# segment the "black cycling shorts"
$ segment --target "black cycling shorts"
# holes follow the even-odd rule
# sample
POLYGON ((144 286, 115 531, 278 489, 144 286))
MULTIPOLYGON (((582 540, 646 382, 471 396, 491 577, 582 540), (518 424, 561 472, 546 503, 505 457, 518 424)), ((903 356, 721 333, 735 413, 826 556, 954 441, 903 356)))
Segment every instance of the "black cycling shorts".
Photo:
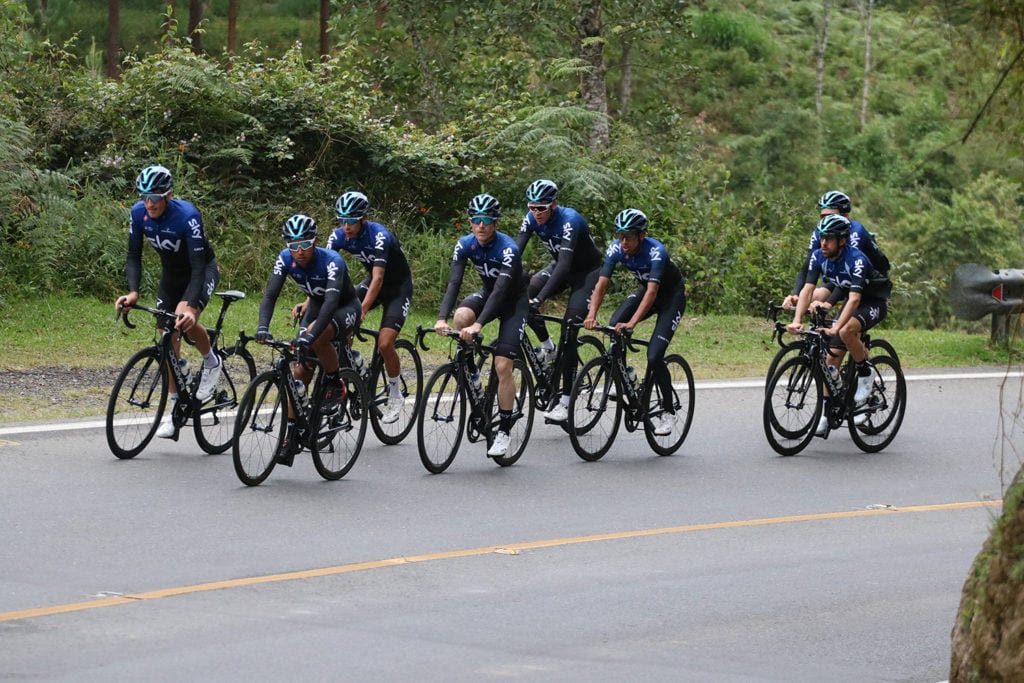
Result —
MULTIPOLYGON (((357 297, 353 297, 349 302, 338 306, 331 320, 331 327, 333 331, 332 341, 341 341, 346 342, 359 326, 361 319, 361 302, 357 297)), ((308 306, 300 324, 302 329, 306 329, 317 320, 323 301, 311 300, 308 306)))
MULTIPOLYGON (((582 321, 588 311, 592 292, 600 275, 602 265, 598 265, 593 270, 576 273, 571 273, 554 294, 557 294, 569 287, 570 293, 565 312, 564 318, 568 320, 577 319, 582 321)), ((530 280, 528 290, 528 298, 532 299, 536 297, 547 283, 557 262, 552 260, 547 266, 535 274, 530 280)))
MULTIPOLYGON (((658 296, 644 319, 657 313, 657 320, 647 350, 648 365, 663 360, 664 356, 685 311, 686 303, 685 286, 674 290, 659 290, 658 296)), ((646 286, 633 292, 623 301, 613 315, 609 324, 613 326, 618 323, 630 320, 641 302, 646 291, 646 286)))
MULTIPOLYGON (((497 339, 493 346, 495 350, 495 355, 512 359, 518 358, 521 354, 521 344, 529 308, 529 302, 526 291, 522 291, 515 301, 503 307, 504 313, 499 317, 500 325, 497 339)), ((465 298, 458 306, 471 309, 476 316, 480 315, 486 302, 486 291, 477 291, 465 298)))
MULTIPOLYGON (((178 304, 182 301, 191 281, 191 271, 171 271, 164 269, 159 283, 157 295, 156 308, 170 312, 174 312, 178 304)), ((206 307, 219 280, 220 273, 216 260, 211 260, 206 265, 197 307, 200 312, 206 307)))
MULTIPOLYGON (((412 280, 406 280, 397 286, 386 288, 382 288, 377 297, 371 310, 379 306, 383 307, 380 329, 389 328, 400 331, 407 320, 411 307, 413 292, 412 280)), ((362 301, 368 290, 369 282, 367 278, 356 287, 356 295, 362 301)))

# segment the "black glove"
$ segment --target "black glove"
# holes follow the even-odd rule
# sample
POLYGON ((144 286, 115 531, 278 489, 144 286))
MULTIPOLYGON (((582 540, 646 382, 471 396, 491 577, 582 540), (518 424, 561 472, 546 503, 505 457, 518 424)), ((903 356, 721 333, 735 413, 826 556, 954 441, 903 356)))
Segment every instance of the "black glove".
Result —
POLYGON ((296 336, 292 344, 298 349, 308 349, 314 339, 305 329, 296 336))
POLYGON ((265 327, 260 327, 256 330, 254 339, 258 343, 264 343, 268 341, 272 338, 267 328, 265 327))
POLYGON ((533 298, 528 302, 531 313, 538 313, 543 302, 538 298, 533 298))

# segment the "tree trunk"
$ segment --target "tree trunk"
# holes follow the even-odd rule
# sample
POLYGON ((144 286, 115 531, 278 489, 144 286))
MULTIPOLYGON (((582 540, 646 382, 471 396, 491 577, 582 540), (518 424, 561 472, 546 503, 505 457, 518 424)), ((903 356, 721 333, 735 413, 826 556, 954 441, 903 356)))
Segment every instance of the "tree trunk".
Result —
POLYGON ((624 37, 622 43, 621 72, 621 79, 619 84, 618 111, 619 116, 625 115, 629 109, 631 103, 633 74, 632 71, 632 60, 633 42, 630 37, 624 37))
POLYGON ((874 0, 859 0, 860 9, 864 28, 865 47, 864 52, 864 67, 863 84, 860 117, 860 125, 862 130, 866 124, 870 90, 870 80, 872 72, 872 59, 871 55, 872 39, 872 13, 874 0))
POLYGON ((592 151, 606 149, 609 143, 609 126, 607 96, 605 79, 606 73, 603 50, 604 42, 602 33, 601 0, 582 0, 576 22, 579 56, 587 67, 581 75, 581 94, 585 108, 598 114, 591 131, 589 146, 592 151))
POLYGON ((191 49, 194 54, 199 55, 203 53, 201 33, 196 30, 202 20, 204 8, 202 0, 189 0, 189 18, 187 34, 191 41, 191 49))
POLYGON ((229 0, 228 4, 227 29, 227 49, 229 57, 235 55, 237 50, 237 22, 238 0, 229 0))
POLYGON ((389 4, 388 0, 378 0, 375 5, 374 20, 375 29, 379 31, 383 28, 389 9, 389 4))
POLYGON ((319 52, 321 60, 325 60, 330 56, 331 48, 328 32, 330 15, 330 0, 320 0, 319 25, 319 52))
POLYGON ((109 0, 108 5, 108 33, 106 49, 106 75, 111 78, 118 78, 120 75, 120 50, 119 27, 119 0, 109 0))
POLYGON ((822 101, 825 65, 825 57, 828 40, 828 33, 830 17, 830 0, 823 0, 822 7, 822 20, 817 37, 815 54, 816 60, 816 88, 815 95, 816 111, 819 118, 823 115, 823 105, 822 101))

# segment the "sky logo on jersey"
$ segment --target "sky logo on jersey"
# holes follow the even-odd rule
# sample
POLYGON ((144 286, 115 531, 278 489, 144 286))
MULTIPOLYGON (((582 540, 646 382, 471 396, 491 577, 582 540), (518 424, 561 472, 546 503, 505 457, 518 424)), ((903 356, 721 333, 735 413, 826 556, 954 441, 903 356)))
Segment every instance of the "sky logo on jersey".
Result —
POLYGON ((507 267, 511 267, 513 262, 514 250, 512 247, 508 247, 502 251, 503 257, 503 265, 507 267))
POLYGON ((385 245, 385 236, 383 232, 377 232, 375 240, 375 249, 383 249, 385 245))
POLYGON ((327 264, 327 276, 329 280, 334 280, 336 277, 338 269, 338 264, 331 262, 327 264))
POLYGON ((179 251, 181 243, 180 238, 175 240, 167 239, 162 239, 158 236, 147 236, 148 241, 152 244, 153 247, 159 251, 170 251, 176 253, 179 251))
POLYGON ((484 278, 497 279, 500 273, 500 269, 496 266, 489 266, 487 260, 479 263, 474 262, 474 265, 479 274, 484 278))
POLYGON ((657 246, 650 249, 650 261, 661 261, 661 255, 660 251, 657 246))

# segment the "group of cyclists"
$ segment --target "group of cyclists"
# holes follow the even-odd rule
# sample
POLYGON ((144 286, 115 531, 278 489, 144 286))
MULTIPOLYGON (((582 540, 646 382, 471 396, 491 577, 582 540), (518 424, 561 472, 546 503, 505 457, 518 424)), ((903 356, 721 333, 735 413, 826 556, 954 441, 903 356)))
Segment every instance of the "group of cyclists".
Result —
MULTIPOLYGON (((550 179, 537 179, 526 188, 526 212, 514 238, 498 229, 503 210, 497 198, 487 193, 474 196, 466 207, 471 233, 455 241, 450 275, 433 330, 442 335, 455 330, 468 342, 489 322, 499 323, 493 348, 499 422, 487 456, 500 457, 508 451, 516 391, 513 368, 528 323, 538 338, 540 359, 554 358, 556 348, 543 321, 530 315, 553 297, 568 290, 563 339, 562 396, 544 416, 549 423, 566 423, 577 362, 575 340, 579 327, 594 329, 614 271, 620 263, 636 280, 636 289, 627 295, 609 319, 617 333, 629 330, 654 315, 657 319, 646 353, 651 382, 671 383, 662 360, 686 309, 685 277, 663 243, 648 235, 648 218, 639 208, 625 208, 614 217, 615 238, 602 255, 586 219, 576 210, 558 203, 559 187, 550 179), (523 252, 533 234, 548 251, 551 261, 531 277, 524 269, 523 252), (469 262, 479 275, 480 287, 460 300, 459 295, 469 262)), ((390 390, 381 420, 386 424, 397 419, 404 400, 399 387, 401 368, 394 344, 409 315, 413 294, 412 270, 396 234, 368 217, 371 202, 363 192, 347 191, 334 204, 337 226, 321 246, 321 229, 310 215, 293 214, 281 226, 284 247, 277 256, 262 297, 255 341, 269 341, 269 324, 285 280, 291 278, 306 295, 291 311, 301 321, 293 345, 316 355, 324 376, 323 410, 330 410, 346 398, 338 369, 350 359, 337 351, 336 343, 347 345, 372 308, 383 308, 378 343, 390 390), (343 253, 351 254, 366 267, 366 276, 354 286, 343 253)), ((130 308, 139 300, 143 238, 157 251, 163 264, 156 307, 179 314, 175 327, 192 341, 204 358, 196 398, 209 400, 222 370, 204 327, 196 323, 219 281, 219 268, 197 207, 174 196, 172 173, 156 164, 143 169, 134 182, 140 199, 131 209, 126 273, 129 292, 116 300, 117 309, 130 308)), ((819 199, 820 221, 812 233, 804 264, 784 305, 795 310, 790 332, 801 332, 804 313, 847 300, 830 330, 836 353, 828 362, 838 367, 847 348, 861 377, 856 400, 863 400, 870 389, 870 369, 861 334, 885 319, 890 290, 889 265, 872 235, 858 222, 850 220, 851 203, 848 195, 832 190, 819 199)), ((674 422, 668 408, 652 421, 655 434, 670 435, 674 422)), ((278 461, 289 466, 296 450, 287 446, 295 416, 289 412, 289 425, 278 461)), ((175 435, 169 409, 156 434, 165 439, 175 435)), ((299 362, 293 372, 298 381, 308 384, 311 372, 299 362)))

